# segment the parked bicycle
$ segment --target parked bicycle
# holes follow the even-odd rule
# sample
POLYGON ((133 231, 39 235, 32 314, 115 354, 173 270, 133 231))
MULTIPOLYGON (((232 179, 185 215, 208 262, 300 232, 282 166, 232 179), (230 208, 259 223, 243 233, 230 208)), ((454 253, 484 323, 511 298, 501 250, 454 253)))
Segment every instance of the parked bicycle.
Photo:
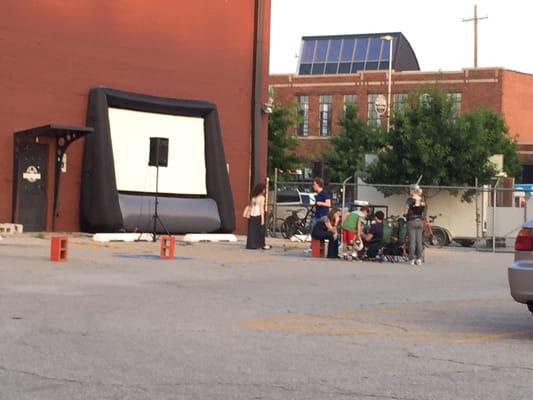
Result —
POLYGON ((439 226, 432 225, 437 218, 437 216, 430 216, 424 218, 424 222, 423 241, 424 245, 430 247, 436 247, 440 248, 450 243, 450 237, 446 229, 439 226))
MULTIPOLYGON (((423 243, 425 247, 435 247, 440 248, 449 244, 451 240, 451 235, 445 228, 438 226, 432 224, 437 218, 437 216, 430 216, 424 218, 423 243)), ((394 234, 398 236, 399 241, 403 243, 407 241, 407 231, 405 218, 403 217, 391 215, 386 221, 389 221, 394 224, 397 233, 394 234)))
POLYGON ((280 232, 284 238, 289 239, 295 235, 306 235, 310 234, 311 224, 312 219, 315 214, 315 206, 311 206, 306 208, 306 212, 304 217, 300 217, 299 210, 290 210, 291 214, 286 218, 281 226, 280 232))
POLYGON ((275 237, 275 235, 276 231, 280 230, 281 227, 285 219, 281 218, 276 218, 276 223, 274 223, 274 213, 272 208, 267 212, 266 227, 266 232, 268 237, 275 237))

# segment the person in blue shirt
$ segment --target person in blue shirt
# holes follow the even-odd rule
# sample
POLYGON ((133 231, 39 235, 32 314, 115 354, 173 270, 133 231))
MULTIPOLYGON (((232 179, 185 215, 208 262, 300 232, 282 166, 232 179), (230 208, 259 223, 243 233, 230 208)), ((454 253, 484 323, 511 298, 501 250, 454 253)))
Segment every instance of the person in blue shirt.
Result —
POLYGON ((319 178, 314 178, 312 182, 312 190, 316 193, 315 200, 316 211, 312 221, 311 230, 314 226, 318 220, 328 215, 331 207, 331 195, 326 191, 324 187, 324 183, 323 179, 319 178))

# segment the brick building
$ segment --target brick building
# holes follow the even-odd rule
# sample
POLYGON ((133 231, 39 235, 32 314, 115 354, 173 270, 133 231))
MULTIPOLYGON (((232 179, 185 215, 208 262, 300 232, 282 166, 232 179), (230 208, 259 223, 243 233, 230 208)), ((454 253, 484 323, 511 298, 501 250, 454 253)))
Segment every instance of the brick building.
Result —
MULTIPOLYGON (((303 38, 302 54, 298 68, 299 74, 273 75, 269 79, 277 100, 282 103, 296 103, 303 118, 302 122, 295 130, 294 134, 300 141, 297 153, 319 160, 329 146, 329 139, 338 133, 339 129, 337 122, 344 111, 344 103, 356 102, 360 118, 373 125, 386 124, 386 113, 380 116, 376 111, 375 102, 378 96, 388 97, 388 60, 383 61, 386 40, 377 41, 385 34, 375 35, 358 35, 303 38), (366 37, 372 47, 372 38, 377 48, 381 45, 381 60, 377 63, 368 61, 369 49, 367 53, 367 60, 356 59, 356 51, 353 52, 351 73, 341 73, 342 51, 347 40, 354 40, 356 44, 366 37), (302 67, 310 58, 316 64, 320 41, 326 42, 325 64, 330 64, 332 73, 327 73, 326 69, 302 67), (336 50, 333 55, 339 66, 335 69, 333 60, 328 60, 335 41, 341 40, 340 62, 336 50), (314 41, 314 60, 304 53, 310 40, 314 41)), ((436 84, 451 95, 460 114, 482 106, 503 114, 508 125, 510 134, 518 136, 519 147, 524 163, 523 180, 533 182, 533 108, 529 107, 533 102, 533 75, 499 68, 464 69, 460 71, 433 72, 417 71, 418 64, 411 63, 415 70, 394 70, 397 64, 396 57, 406 57, 397 54, 401 47, 395 43, 405 39, 400 33, 389 34, 394 37, 391 107, 399 107, 409 93, 429 84, 436 84)), ((407 51, 413 51, 406 46, 407 51)))
MULTIPOLYGON (((266 175, 267 116, 261 112, 261 103, 267 102, 270 11, 270 0, 235 0, 161 1, 148 3, 140 0, 97 0, 68 2, 55 0, 5 0, 0 3, 0 84, 3 94, 0 100, 0 179, 3 185, 0 194, 0 222, 11 221, 13 216, 13 132, 51 123, 80 126, 85 125, 89 90, 100 85, 120 90, 162 97, 212 101, 218 108, 235 207, 239 211, 246 204, 251 184, 266 175)), ((79 231, 80 185, 84 139, 76 141, 69 147, 66 172, 62 172, 57 211, 53 216, 52 208, 54 185, 53 164, 56 144, 50 142, 48 179, 45 189, 47 193, 46 230, 79 231)), ((237 211, 237 231, 243 231, 245 224, 237 211)))

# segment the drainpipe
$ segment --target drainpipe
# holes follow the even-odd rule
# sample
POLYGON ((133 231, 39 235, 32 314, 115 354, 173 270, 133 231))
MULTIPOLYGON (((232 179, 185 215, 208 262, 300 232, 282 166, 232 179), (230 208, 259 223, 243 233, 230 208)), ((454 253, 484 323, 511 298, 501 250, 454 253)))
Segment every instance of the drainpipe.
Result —
POLYGON ((251 187, 260 182, 262 166, 262 160, 261 156, 262 150, 262 122, 263 68, 264 62, 263 46, 264 36, 265 10, 265 0, 255 0, 254 46, 253 79, 252 121, 251 156, 251 187))

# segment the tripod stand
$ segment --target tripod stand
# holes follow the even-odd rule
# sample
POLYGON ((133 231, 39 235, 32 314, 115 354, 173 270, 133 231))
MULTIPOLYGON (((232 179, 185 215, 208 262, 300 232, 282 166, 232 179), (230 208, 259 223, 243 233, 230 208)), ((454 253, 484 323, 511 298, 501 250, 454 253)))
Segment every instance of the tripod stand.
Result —
MULTIPOLYGON (((146 226, 147 228, 151 226, 152 241, 156 243, 158 222, 168 236, 169 232, 162 221, 158 213, 159 199, 159 170, 160 166, 167 167, 168 163, 168 138, 150 137, 150 149, 148 166, 152 166, 156 167, 156 182, 155 199, 154 212, 146 226)), ((149 231, 146 229, 139 235, 139 241, 145 231, 149 231)))
POLYGON ((152 242, 156 242, 157 223, 159 223, 166 233, 169 235, 169 233, 158 214, 159 194, 159 170, 160 166, 158 161, 156 167, 156 185, 155 200, 154 213, 151 218, 152 227, 152 242))

